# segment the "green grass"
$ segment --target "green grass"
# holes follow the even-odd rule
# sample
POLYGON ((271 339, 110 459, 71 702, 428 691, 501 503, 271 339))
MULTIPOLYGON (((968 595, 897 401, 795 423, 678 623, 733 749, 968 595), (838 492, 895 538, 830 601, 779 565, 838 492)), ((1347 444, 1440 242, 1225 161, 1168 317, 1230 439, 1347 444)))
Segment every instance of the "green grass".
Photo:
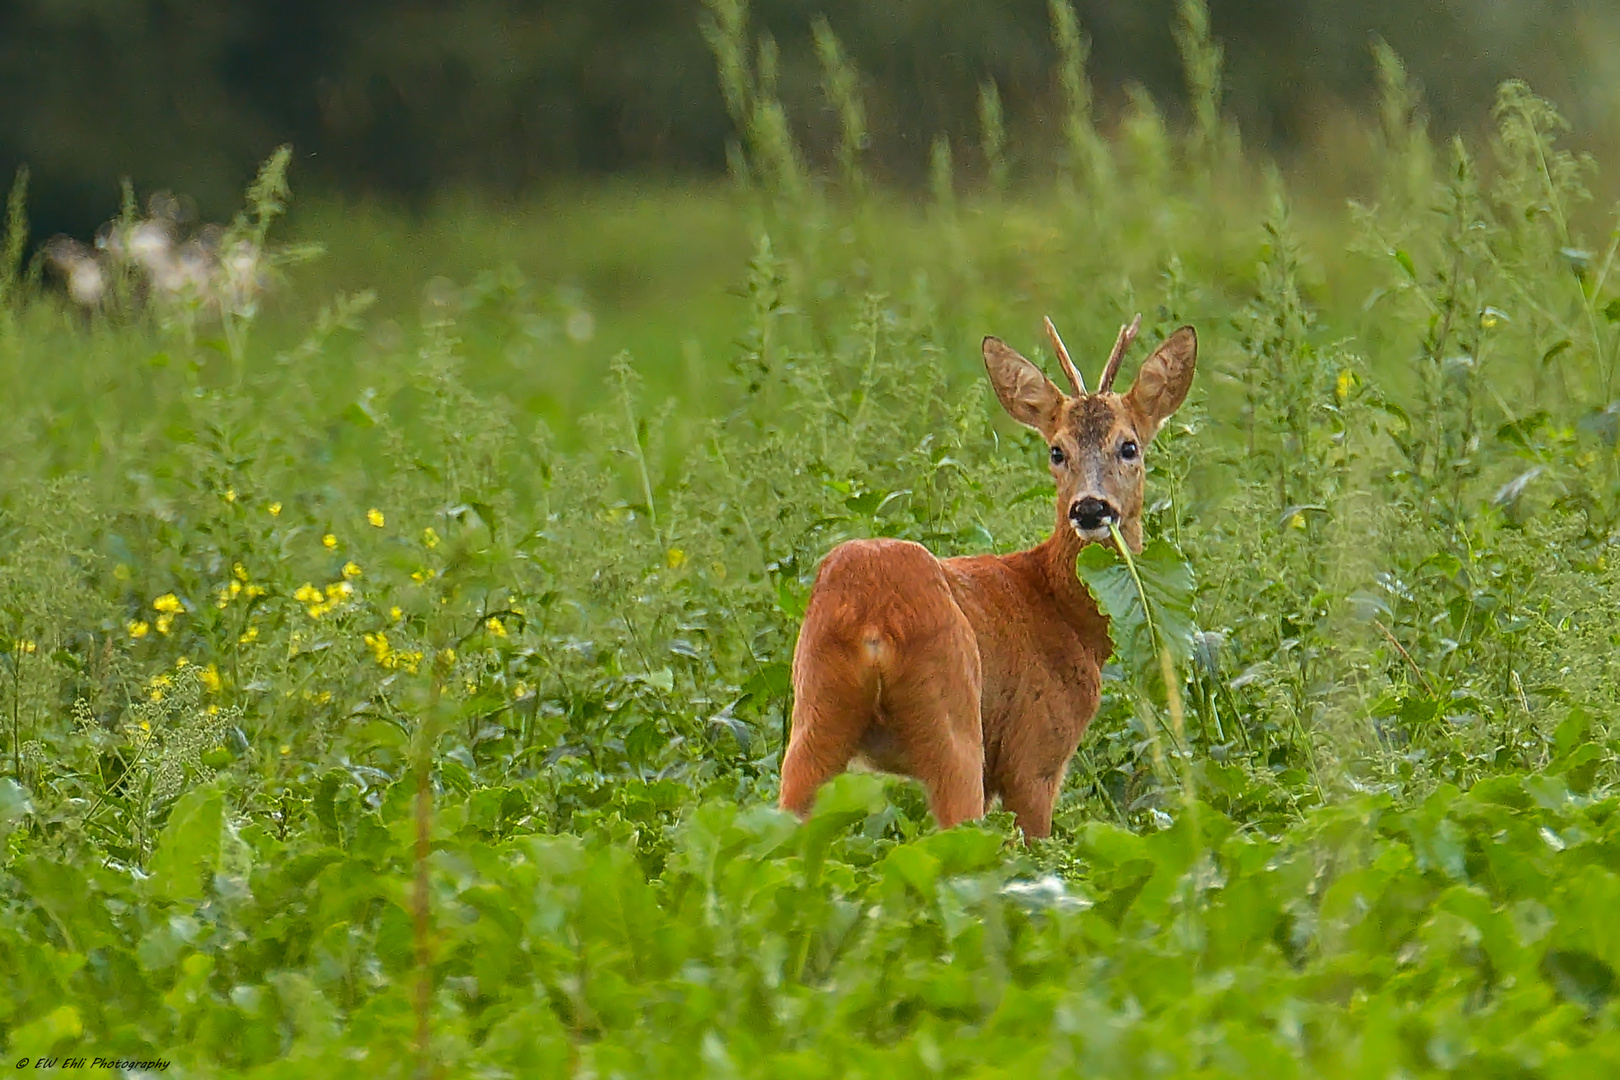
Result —
POLYGON ((1592 238, 1582 174, 1541 103, 1509 86, 1486 165, 1415 136, 1367 135, 1378 180, 1358 210, 1302 201, 1259 167, 1139 120, 1107 146, 1114 185, 1059 184, 930 204, 827 188, 623 188, 501 210, 449 205, 417 221, 375 207, 307 206, 288 235, 327 242, 326 260, 294 269, 235 357, 205 319, 190 336, 149 312, 86 318, 53 294, 22 289, 0 313, 0 372, 11 395, 0 488, 0 1029, 8 1057, 168 1058, 179 1075, 301 1076, 334 1065, 357 1075, 868 1076, 1077 1072, 1101 1076, 1603 1075, 1620 1063, 1620 825, 1615 717, 1620 704, 1619 291, 1607 221, 1592 238), (1180 722, 1137 648, 1105 672, 1105 701, 1065 785, 1051 840, 1023 848, 1005 815, 940 834, 912 784, 853 775, 832 785, 805 826, 772 810, 793 640, 816 562, 839 539, 873 534, 919 539, 941 554, 1013 549, 1041 540, 1054 518, 1040 444, 999 417, 976 354, 986 332, 1037 356, 1044 313, 1094 370, 1123 319, 1142 310, 1145 340, 1192 321, 1203 343, 1193 399, 1149 451, 1148 582, 1193 580, 1180 722), (317 308, 369 288, 374 306, 323 321, 317 308), (579 310, 595 318, 588 340, 566 333, 579 310))

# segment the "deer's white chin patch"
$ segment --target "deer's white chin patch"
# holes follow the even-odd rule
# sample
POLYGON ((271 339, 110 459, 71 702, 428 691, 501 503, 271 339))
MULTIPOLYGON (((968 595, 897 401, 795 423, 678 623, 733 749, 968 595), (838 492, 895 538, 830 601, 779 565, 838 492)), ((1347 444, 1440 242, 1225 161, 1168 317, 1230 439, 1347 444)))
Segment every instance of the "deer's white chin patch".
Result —
POLYGON ((1080 539, 1090 542, 1104 542, 1111 539, 1111 532, 1106 525, 1090 529, 1083 529, 1071 523, 1071 528, 1080 539))

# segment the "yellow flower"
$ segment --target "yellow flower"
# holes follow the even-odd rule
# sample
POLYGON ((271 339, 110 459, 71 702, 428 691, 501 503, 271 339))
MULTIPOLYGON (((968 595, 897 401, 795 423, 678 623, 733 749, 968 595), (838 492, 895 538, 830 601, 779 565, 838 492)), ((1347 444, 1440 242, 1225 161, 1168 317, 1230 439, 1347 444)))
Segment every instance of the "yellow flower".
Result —
POLYGON ((143 638, 148 634, 150 627, 148 623, 142 620, 130 620, 126 625, 129 634, 132 638, 137 639, 143 638))
POLYGON ((686 556, 684 550, 680 548, 670 548, 666 555, 666 561, 669 568, 674 569, 678 568, 684 564, 686 560, 686 556))
POLYGON ((388 641, 386 633, 382 631, 364 633, 363 639, 372 652, 377 663, 386 669, 398 669, 402 668, 411 674, 416 674, 422 655, 419 651, 394 650, 388 641))
POLYGON ((36 653, 36 642, 26 639, 20 639, 15 642, 14 647, 19 654, 30 655, 36 653))
POLYGON ((380 509, 372 508, 367 511, 366 518, 369 525, 376 528, 382 528, 385 524, 385 518, 383 513, 380 509))
POLYGON ((182 669, 188 666, 190 662, 188 657, 184 656, 179 656, 175 662, 175 667, 178 669, 182 669))
POLYGON ((173 615, 181 612, 184 608, 176 595, 171 592, 161 595, 153 601, 152 607, 159 612, 173 615))
POLYGON ((255 625, 249 627, 238 639, 238 644, 248 644, 257 640, 259 632, 257 626, 255 625))
POLYGON ((1307 525, 1304 514, 1300 512, 1295 512, 1290 519, 1289 526, 1295 529, 1305 529, 1307 525))
POLYGON ((397 605, 391 607, 389 613, 392 620, 397 621, 402 618, 402 609, 397 605))
POLYGON ((440 541, 439 536, 433 528, 430 526, 424 529, 423 536, 423 542, 426 547, 431 550, 437 547, 440 541))
POLYGON ((219 693, 222 686, 222 681, 216 664, 210 663, 206 668, 202 670, 199 677, 209 693, 219 693))
POLYGON ((344 578, 353 580, 362 576, 362 568, 352 560, 345 563, 341 572, 344 578))
POLYGON ((412 573, 412 581, 422 585, 436 576, 435 571, 431 569, 422 569, 412 573))
POLYGON ((492 616, 485 621, 485 628, 496 637, 504 638, 508 636, 506 628, 499 618, 492 616))
POLYGON ((224 498, 227 503, 234 504, 237 499, 237 492, 232 488, 228 488, 224 494, 224 498))
POLYGON ((167 674, 159 674, 149 679, 149 700, 155 703, 164 700, 165 691, 172 686, 172 680, 167 674))
POLYGON ((1345 369, 1339 373, 1336 384, 1335 393, 1339 400, 1346 400, 1359 381, 1353 371, 1345 369))
POLYGON ((530 690, 526 683, 519 681, 512 688, 512 696, 515 700, 525 697, 529 694, 530 690))
POLYGON ((282 502, 276 501, 269 504, 268 511, 274 518, 280 515, 282 511, 282 502))
POLYGON ((386 666, 390 651, 390 647, 385 633, 381 631, 363 633, 363 639, 373 652, 377 663, 386 666))
POLYGON ((338 546, 338 541, 334 534, 328 533, 322 536, 322 545, 329 549, 334 549, 338 546))
POLYGON ((240 562, 236 562, 233 567, 233 573, 237 580, 246 584, 249 580, 249 574, 244 565, 240 562))
POLYGON ((283 756, 290 755, 291 749, 289 745, 283 744, 279 747, 279 753, 283 756))
POLYGON ((1480 323, 1483 328, 1488 329, 1494 328, 1498 323, 1498 317, 1496 313, 1490 309, 1486 309, 1481 316, 1480 323))
POLYGON ((167 635, 171 630, 174 618, 174 614, 165 613, 158 616, 155 622, 155 628, 161 634, 167 635))
POLYGON ((319 618, 337 607, 339 603, 349 595, 352 589, 348 582, 340 581, 328 585, 323 591, 306 582, 295 591, 294 599, 306 605, 307 614, 312 618, 319 618))
POLYGON ((453 664, 456 660, 456 654, 453 648, 444 648, 439 655, 441 660, 447 664, 453 664))

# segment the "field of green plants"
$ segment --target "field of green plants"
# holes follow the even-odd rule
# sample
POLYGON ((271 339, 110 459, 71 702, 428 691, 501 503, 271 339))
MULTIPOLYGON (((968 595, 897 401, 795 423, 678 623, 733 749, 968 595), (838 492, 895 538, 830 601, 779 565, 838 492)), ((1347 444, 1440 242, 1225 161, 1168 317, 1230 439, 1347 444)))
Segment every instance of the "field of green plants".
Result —
MULTIPOLYGON (((270 161, 225 236, 271 273, 270 292, 160 294, 119 263, 89 310, 23 259, 24 198, 15 195, 0 294, 0 373, 9 401, 0 450, 0 1068, 67 1068, 68 1058, 170 1063, 163 1075, 886 1077, 925 1076, 1598 1077, 1620 1070, 1620 231, 1553 108, 1519 83, 1502 87, 1488 146, 1432 137, 1396 57, 1381 51, 1382 116, 1351 138, 1367 183, 1348 206, 1245 155, 1219 109, 1220 54, 1190 1, 1178 29, 1195 108, 1176 126, 1140 95, 1115 132, 1092 122, 1082 36, 1053 4, 1069 108, 1061 176, 1023 171, 987 84, 976 159, 936 143, 929 197, 878 191, 862 170, 862 104, 830 28, 819 37, 844 150, 825 170, 805 164, 773 95, 770 48, 753 48, 739 9, 715 0, 707 26, 740 135, 728 187, 624 189, 522 209, 463 208, 415 226, 377 210, 324 204, 287 221, 286 158, 270 161), (987 332, 1046 362, 1039 319, 1049 313, 1089 375, 1134 311, 1145 325, 1121 381, 1167 330, 1190 321, 1202 345, 1193 397, 1149 451, 1147 600, 1172 666, 1125 634, 1047 840, 1025 847, 1006 814, 940 833, 911 782, 855 772, 827 787, 807 824, 774 809, 792 646, 818 559, 850 536, 910 537, 943 554, 1013 550, 1042 540, 1054 519, 1044 444, 1000 415, 977 354, 987 332)), ((133 202, 109 236, 131 235, 143 212, 133 202)))

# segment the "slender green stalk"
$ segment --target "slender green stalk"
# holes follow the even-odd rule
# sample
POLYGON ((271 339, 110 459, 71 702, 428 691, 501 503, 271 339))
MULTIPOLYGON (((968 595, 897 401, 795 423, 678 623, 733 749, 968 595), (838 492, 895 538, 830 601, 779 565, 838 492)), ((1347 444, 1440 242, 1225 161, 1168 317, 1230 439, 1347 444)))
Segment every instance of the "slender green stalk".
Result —
POLYGON ((1070 0, 1048 0, 1053 39, 1059 55, 1059 80, 1063 90, 1064 110, 1064 135, 1067 146, 1067 167, 1071 175, 1082 183, 1093 200, 1103 197, 1110 187, 1112 178, 1112 156, 1109 146, 1096 130, 1092 90, 1086 71, 1091 41, 1081 28, 1070 0))
POLYGON ((840 136, 837 152, 842 181, 848 191, 857 195, 864 193, 867 184, 862 161, 868 138, 865 108, 860 94, 858 70, 848 57, 825 17, 819 16, 811 23, 814 45, 823 70, 823 89, 840 120, 840 136))
POLYGON ((22 282, 22 267, 29 236, 29 226, 26 209, 29 171, 26 166, 18 169, 8 197, 4 239, 0 251, 0 307, 16 298, 22 282))
POLYGON ((1212 35, 1207 0, 1177 0, 1177 19, 1173 26, 1173 33, 1182 58, 1184 75, 1193 122, 1190 137, 1190 148, 1193 158, 1207 169, 1216 165, 1216 156, 1224 150, 1221 144, 1224 137, 1221 118, 1223 49, 1212 35))
POLYGON ((614 359, 611 369, 615 377, 626 422, 626 430, 631 452, 637 464, 642 491, 650 522, 655 536, 660 536, 657 513, 649 465, 641 435, 641 430, 634 408, 634 396, 632 384, 634 373, 628 352, 620 352, 614 359))
POLYGON ((991 189, 998 196, 1004 195, 1008 186, 1010 172, 1006 158, 1006 135, 1001 101, 998 89, 993 80, 984 80, 980 85, 978 109, 981 133, 981 147, 986 161, 987 173, 991 189))

